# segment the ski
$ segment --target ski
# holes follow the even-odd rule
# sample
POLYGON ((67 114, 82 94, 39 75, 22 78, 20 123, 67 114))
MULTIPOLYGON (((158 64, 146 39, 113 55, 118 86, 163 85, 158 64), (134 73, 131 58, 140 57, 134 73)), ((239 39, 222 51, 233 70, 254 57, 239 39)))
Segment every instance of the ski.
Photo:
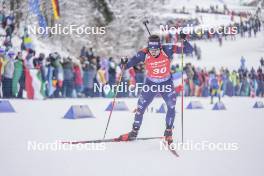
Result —
POLYGON ((169 144, 168 145, 166 141, 163 141, 164 145, 166 145, 168 149, 174 156, 179 157, 179 155, 176 151, 176 149, 172 148, 169 144))
MULTIPOLYGON (((136 140, 125 141, 121 140, 118 138, 102 139, 92 140, 76 141, 66 141, 60 143, 64 144, 79 144, 96 143, 103 143, 120 142, 129 142, 138 141, 151 140, 160 139, 164 139, 164 137, 143 137, 139 138, 136 138, 136 140)), ((168 146, 168 149, 174 156, 179 157, 179 155, 176 151, 176 150, 168 146)), ((166 141, 163 141, 164 145, 168 145, 166 141)))
POLYGON ((150 140, 159 139, 163 139, 163 137, 143 137, 139 138, 134 139, 136 140, 126 141, 121 140, 118 138, 105 139, 93 140, 77 141, 67 141, 61 143, 63 144, 79 144, 92 143, 96 143, 111 142, 128 142, 144 140, 150 140))

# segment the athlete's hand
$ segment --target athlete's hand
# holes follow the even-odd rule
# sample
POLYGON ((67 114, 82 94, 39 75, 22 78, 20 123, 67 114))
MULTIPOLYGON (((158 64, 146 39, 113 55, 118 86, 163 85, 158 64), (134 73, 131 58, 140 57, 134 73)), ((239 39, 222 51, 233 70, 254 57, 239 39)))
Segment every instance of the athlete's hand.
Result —
POLYGON ((128 62, 128 58, 126 57, 122 57, 121 59, 121 63, 122 65, 126 65, 128 62))
POLYGON ((183 86, 181 85, 177 86, 175 89, 176 93, 181 93, 179 92, 183 91, 183 86))

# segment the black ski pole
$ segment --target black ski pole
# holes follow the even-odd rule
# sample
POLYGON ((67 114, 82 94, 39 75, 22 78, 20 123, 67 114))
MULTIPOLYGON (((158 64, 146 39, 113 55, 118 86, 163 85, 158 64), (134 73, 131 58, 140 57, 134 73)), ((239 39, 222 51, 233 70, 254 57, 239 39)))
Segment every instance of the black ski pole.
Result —
POLYGON ((181 121, 182 137, 182 144, 184 140, 184 114, 183 116, 184 110, 184 103, 183 105, 184 101, 183 103, 184 99, 184 83, 183 72, 184 74, 183 65, 184 56, 183 52, 184 54, 183 49, 184 42, 182 39, 181 46, 182 44, 181 57, 181 65, 182 71, 181 78, 183 90, 182 89, 181 100, 181 121))
POLYGON ((147 20, 143 21, 143 23, 145 26, 150 36, 151 36, 151 34, 147 25, 149 22, 150 21, 147 20))
POLYGON ((180 32, 181 44, 181 67, 182 71, 181 78, 183 90, 182 89, 181 100, 181 121, 182 137, 182 144, 184 141, 184 79, 183 75, 184 71, 184 41, 186 37, 186 36, 187 35, 182 32, 180 32))

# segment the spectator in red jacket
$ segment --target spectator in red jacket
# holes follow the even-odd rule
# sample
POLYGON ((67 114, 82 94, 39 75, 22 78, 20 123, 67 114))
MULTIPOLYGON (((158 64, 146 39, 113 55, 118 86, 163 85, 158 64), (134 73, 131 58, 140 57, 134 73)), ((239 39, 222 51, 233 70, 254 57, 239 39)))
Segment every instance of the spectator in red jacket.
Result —
POLYGON ((81 94, 83 85, 82 72, 81 67, 78 65, 80 64, 74 63, 74 68, 73 66, 74 74, 74 85, 77 96, 77 97, 81 97, 82 96, 81 94))

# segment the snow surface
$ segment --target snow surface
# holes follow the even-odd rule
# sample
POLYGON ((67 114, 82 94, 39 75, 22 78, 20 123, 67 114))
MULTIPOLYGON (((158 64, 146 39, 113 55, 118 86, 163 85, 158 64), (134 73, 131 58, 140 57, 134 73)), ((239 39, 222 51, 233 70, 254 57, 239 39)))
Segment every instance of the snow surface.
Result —
MULTIPOLYGON (((19 100, 10 100, 11 104, 15 107, 16 113, 0 113, 0 120, 0 165, 1 175, 13 176, 22 175, 54 176, 59 175, 69 176, 74 175, 104 175, 131 176, 138 175, 142 176, 175 175, 219 175, 231 176, 235 175, 244 176, 250 175, 259 176, 263 175, 263 159, 264 135, 262 126, 264 122, 264 109, 252 109, 253 103, 264 100, 259 98, 250 98, 224 97, 223 101, 228 109, 224 111, 213 111, 208 98, 184 98, 184 108, 190 101, 199 100, 205 108, 201 110, 184 110, 184 139, 197 142, 205 141, 214 142, 225 142, 238 143, 239 147, 238 151, 188 151, 182 150, 178 151, 180 157, 176 158, 167 151, 160 151, 160 140, 125 143, 107 143, 105 151, 80 151, 76 150, 70 151, 27 151, 28 141, 47 142, 75 140, 101 139, 107 122, 108 112, 104 111, 111 99, 96 98, 92 99, 57 99, 41 101, 19 100), (70 120, 62 118, 71 105, 88 105, 91 109, 96 118, 70 120)), ((133 98, 120 99, 126 102, 131 112, 114 112, 108 129, 107 138, 115 137, 130 130, 134 115, 131 111, 136 107, 137 99, 133 98)), ((165 114, 146 112, 139 137, 159 136, 163 134, 165 123, 165 114)), ((174 133, 175 140, 179 141, 181 134, 180 122, 181 116, 180 98, 177 104, 177 110, 174 133)), ((158 108, 164 100, 156 98, 150 107, 158 108)))
MULTIPOLYGON (((49 143, 58 140, 66 141, 74 140, 102 139, 109 112, 104 111, 112 99, 95 98, 85 99, 18 100, 10 100, 17 113, 0 113, 0 175, 7 176, 56 176, 60 175, 67 176, 75 175, 82 176, 92 175, 99 176, 109 175, 122 176, 151 176, 172 175, 191 176, 202 175, 207 176, 211 175, 222 176, 262 176, 264 172, 263 164, 264 132, 263 134, 264 109, 252 109, 256 101, 264 101, 263 98, 233 97, 224 97, 222 101, 226 104, 227 111, 213 111, 208 98, 193 98, 184 99, 184 108, 191 101, 200 100, 205 109, 200 110, 184 110, 184 137, 185 141, 203 142, 201 141, 238 143, 240 149, 236 151, 194 151, 178 150, 180 157, 176 158, 167 151, 160 151, 160 140, 130 142, 128 143, 106 143, 106 151, 28 151, 28 141, 36 141, 42 143, 49 143), (88 105, 91 109, 96 118, 72 120, 62 118, 72 105, 88 105)), ((163 14, 162 19, 172 16, 171 12, 173 8, 181 8, 186 3, 186 10, 193 9, 196 4, 206 7, 218 4, 221 9, 222 0, 181 0, 173 1, 167 6, 160 7, 162 3, 146 3, 142 8, 142 2, 131 1, 111 1, 112 9, 120 9, 114 12, 118 18, 109 26, 110 35, 102 39, 89 38, 90 41, 95 42, 98 54, 108 46, 107 50, 111 55, 113 51, 121 55, 135 53, 135 50, 141 47, 147 35, 144 31, 144 26, 139 25, 145 15, 155 16, 150 10, 163 8, 163 14), (122 23, 122 28, 117 26, 122 23)), ((246 65, 249 69, 251 66, 258 67, 260 58, 264 52, 264 32, 258 34, 257 38, 239 38, 235 41, 223 41, 223 46, 219 47, 217 41, 197 41, 196 43, 202 50, 202 60, 198 62, 195 58, 185 58, 184 62, 191 62, 198 66, 210 68, 214 66, 218 68, 222 66, 234 69, 239 68, 241 55, 246 58, 246 65)), ((133 98, 120 99, 126 102, 130 110, 129 112, 114 112, 108 129, 107 138, 116 137, 131 130, 134 115, 132 111, 136 106, 137 99, 133 98)), ((71 37, 58 37, 57 43, 33 38, 37 51, 47 53, 56 50, 67 56, 69 47, 77 53, 83 44, 87 44, 87 38, 82 38, 82 43, 77 40, 73 42, 71 37)), ((90 20, 93 26, 92 12, 86 9, 92 9, 87 4, 77 0, 65 2, 63 6, 67 11, 62 12, 65 18, 61 22, 66 25, 75 21, 80 14, 87 14, 76 24, 82 24, 90 20), (74 13, 79 7, 78 14, 74 13), (75 17, 67 22, 71 16, 75 17)), ((140 132, 138 137, 162 136, 165 128, 165 114, 161 114, 146 112, 140 132)), ((181 101, 178 97, 174 136, 174 140, 178 142, 181 138, 181 101)), ((226 1, 227 5, 238 10, 248 9, 250 11, 255 8, 239 6, 239 0, 226 1)), ((156 98, 150 106, 156 109, 163 103, 162 99, 156 98)), ((219 22, 213 14, 206 23, 219 22)), ((19 48, 20 42, 16 36, 14 44, 19 48)), ((151 32, 157 27, 155 23, 150 25, 151 32)), ((180 62, 177 55, 175 62, 180 62)))
POLYGON ((174 1, 176 0, 171 0, 170 3, 170 5, 175 5, 173 6, 182 8, 181 7, 185 6, 185 8, 194 8, 198 5, 199 7, 208 8, 209 8, 210 5, 214 6, 218 5, 219 9, 223 9, 223 5, 226 4, 228 7, 233 8, 241 9, 241 8, 245 9, 249 9, 253 7, 243 6, 243 4, 244 4, 252 2, 254 0, 180 0, 174 1))
MULTIPOLYGON (((188 176, 197 175, 219 175, 231 176, 235 175, 244 176, 250 175, 259 176, 263 175, 264 170, 262 166, 263 161, 264 135, 262 125, 264 121, 263 115, 264 109, 252 109, 253 104, 257 101, 263 101, 263 98, 232 98, 224 97, 223 101, 227 107, 227 111, 213 111, 208 98, 185 98, 184 103, 185 108, 190 101, 200 100, 204 106, 204 110, 184 110, 184 137, 186 141, 203 142, 201 141, 238 143, 239 151, 193 151, 179 150, 180 158, 176 158, 167 151, 160 151, 160 140, 125 143, 106 143, 106 151, 80 151, 76 150, 70 151, 28 151, 28 141, 44 143, 49 143, 59 140, 65 141, 72 140, 102 139, 109 112, 104 111, 111 99, 96 98, 92 99, 66 99, 40 100, 10 100, 17 113, 0 113, 0 167, 1 175, 13 176, 22 175, 54 176, 61 175, 67 176, 74 175, 97 175, 101 176, 105 175, 130 176, 138 175, 142 176, 178 175, 188 176), (88 105, 97 118, 72 120, 67 120, 62 118, 71 105, 88 105)), ((185 58, 185 62, 191 62, 202 67, 221 66, 237 69, 240 64, 240 59, 242 55, 247 59, 246 64, 249 69, 252 65, 256 68, 259 64, 259 59, 263 52, 263 33, 259 33, 257 38, 240 38, 235 41, 224 41, 223 46, 219 48, 217 42, 202 41, 197 43, 203 50, 203 58, 198 63, 195 58, 185 58)), ((132 111, 136 106, 137 99, 133 98, 123 99, 131 110, 127 112, 114 112, 108 129, 107 138, 116 137, 131 130, 134 115, 132 111)), ((163 134, 165 126, 165 114, 159 114, 147 112, 145 115, 139 137, 159 136, 163 134)), ((175 142, 181 138, 181 113, 180 98, 177 103, 177 110, 174 133, 175 142)), ((150 106, 156 109, 164 102, 158 97, 150 106)))

